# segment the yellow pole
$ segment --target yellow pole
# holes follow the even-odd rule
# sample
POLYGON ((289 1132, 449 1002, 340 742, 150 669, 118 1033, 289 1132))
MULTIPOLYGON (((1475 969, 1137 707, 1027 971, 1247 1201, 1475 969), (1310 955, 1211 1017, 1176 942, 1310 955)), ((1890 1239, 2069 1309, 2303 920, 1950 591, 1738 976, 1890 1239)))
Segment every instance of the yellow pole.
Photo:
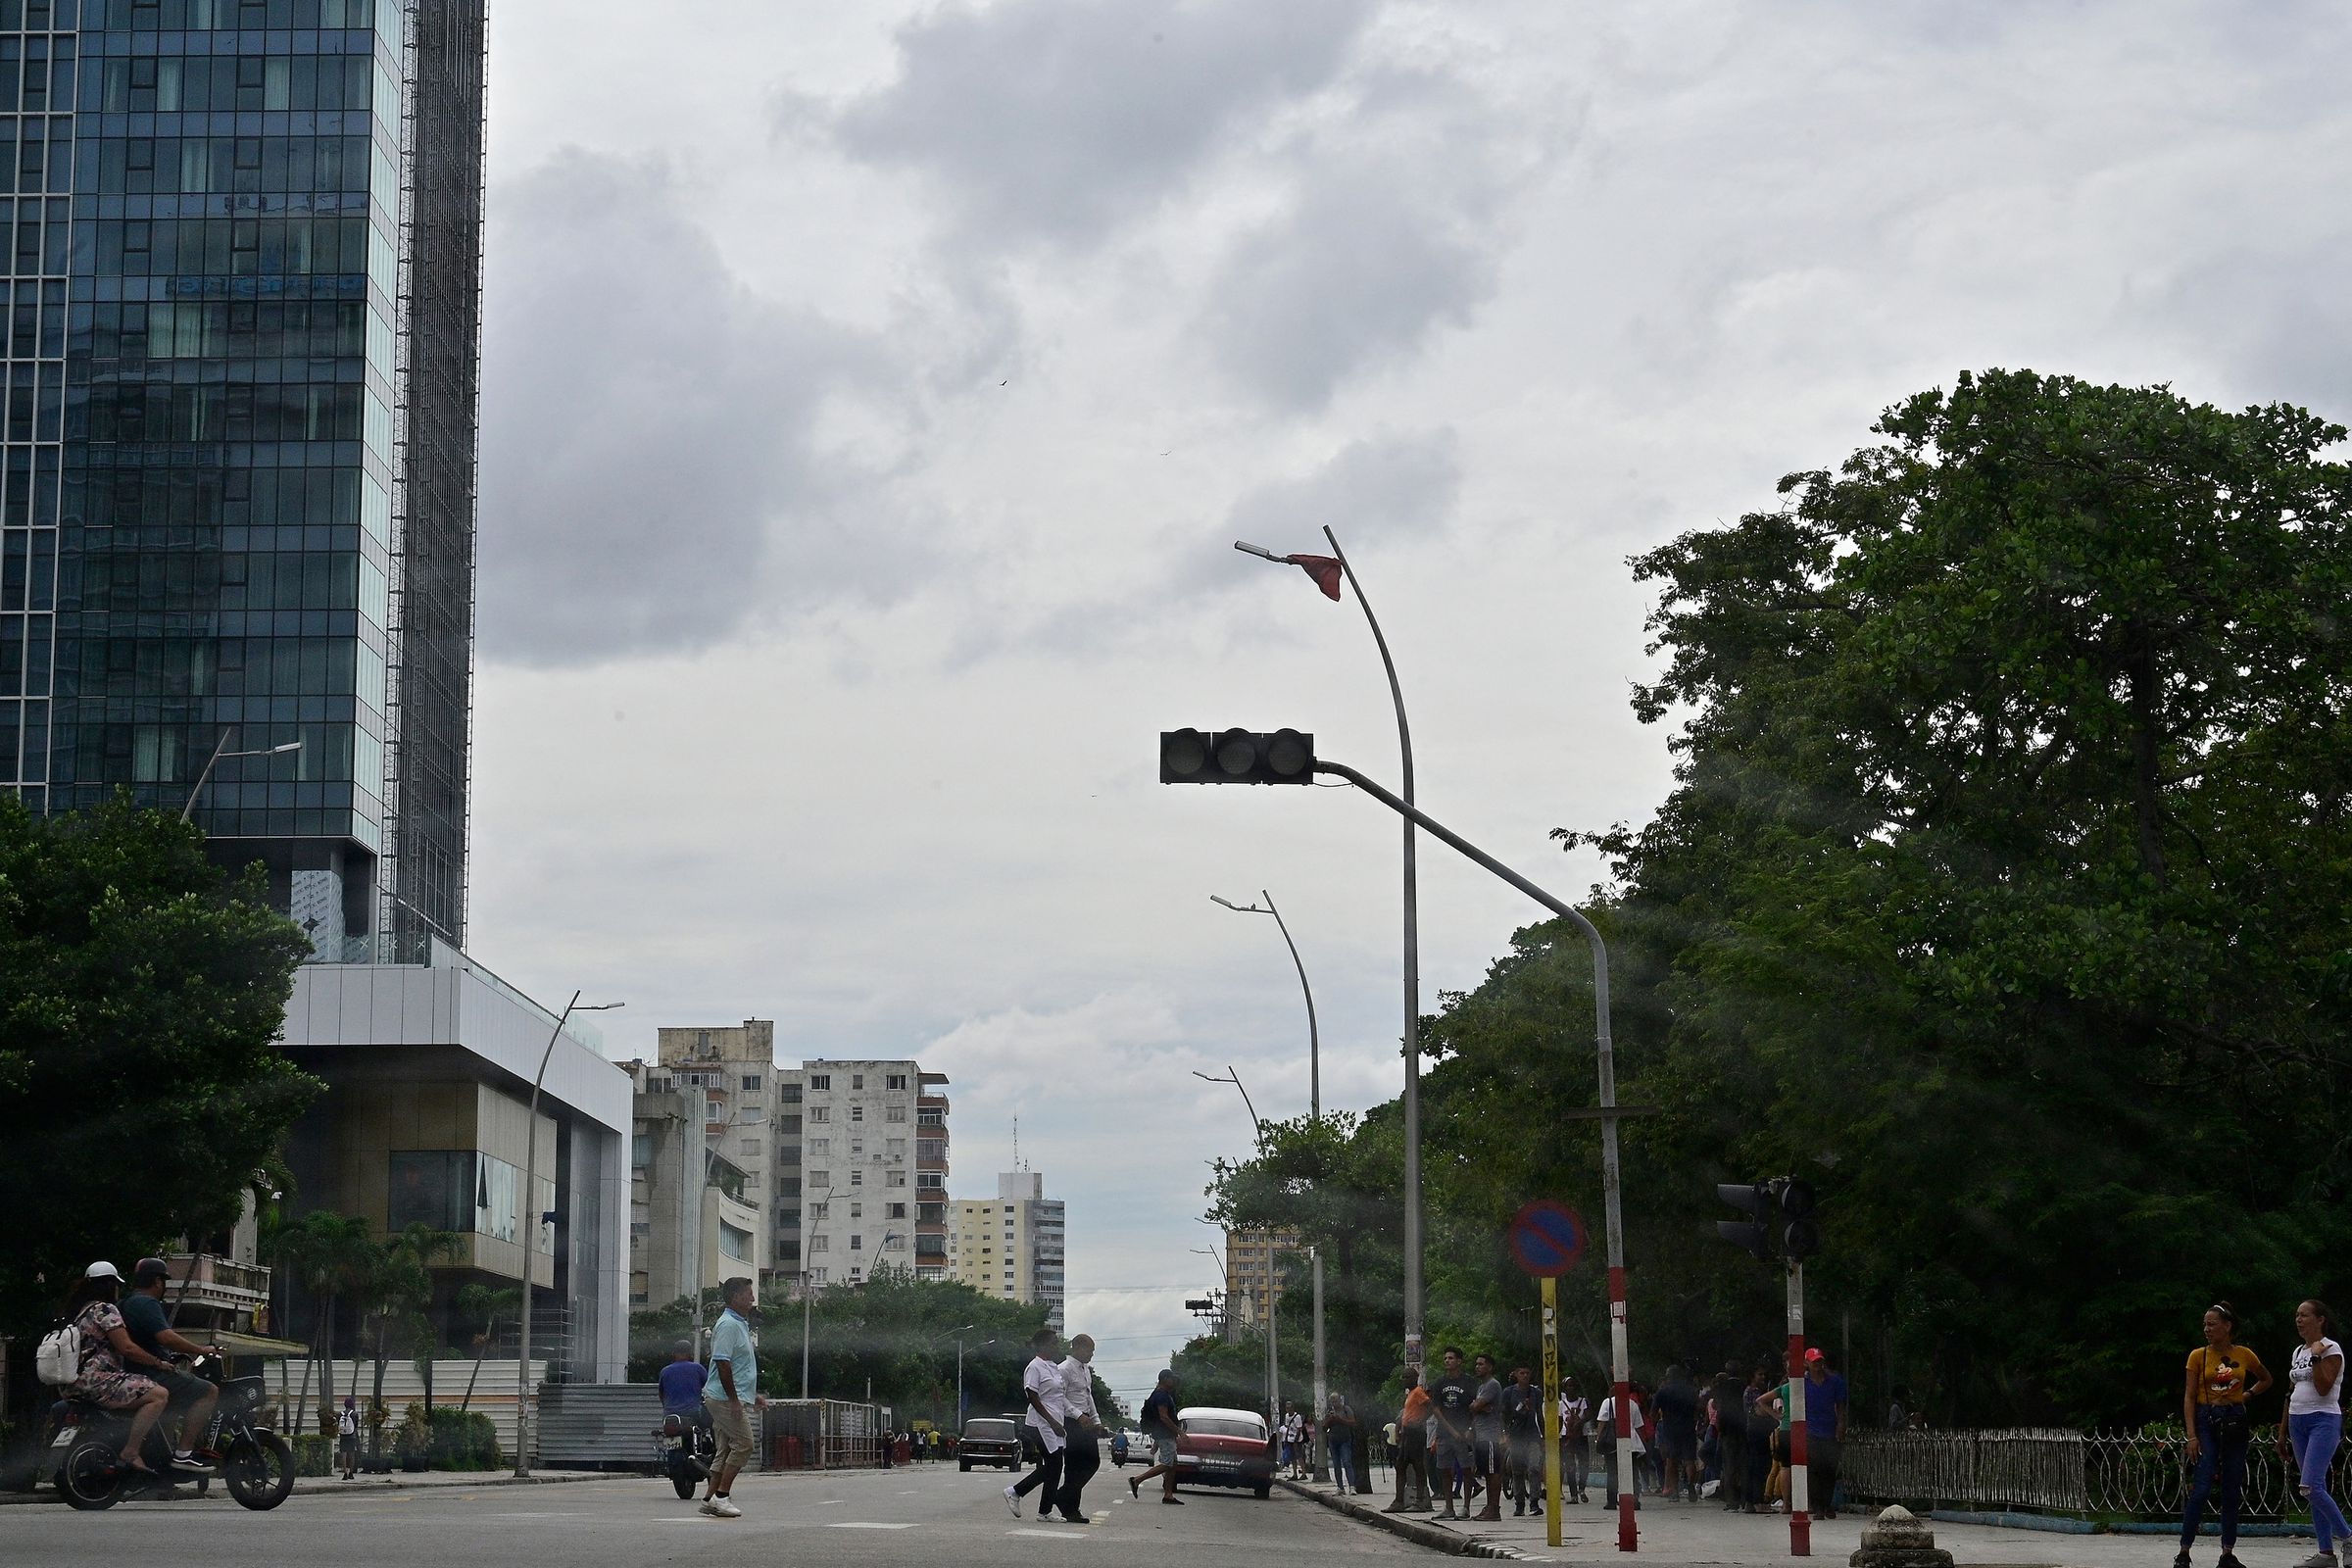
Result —
POLYGON ((1562 1494, 1566 1481, 1562 1468, 1556 1279, 1546 1276, 1541 1280, 1542 1302, 1543 1426, 1545 1447, 1545 1522, 1547 1545, 1554 1547, 1562 1546, 1562 1494))

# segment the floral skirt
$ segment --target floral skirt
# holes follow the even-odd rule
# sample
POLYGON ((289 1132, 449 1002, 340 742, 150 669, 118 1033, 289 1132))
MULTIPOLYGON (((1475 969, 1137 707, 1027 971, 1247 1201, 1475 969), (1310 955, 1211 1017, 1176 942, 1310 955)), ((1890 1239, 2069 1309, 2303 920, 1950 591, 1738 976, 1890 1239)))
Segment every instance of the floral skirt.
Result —
POLYGON ((73 1395, 106 1408, 122 1408, 137 1403, 149 1391, 159 1386, 154 1380, 129 1371, 93 1368, 84 1370, 72 1387, 73 1395))

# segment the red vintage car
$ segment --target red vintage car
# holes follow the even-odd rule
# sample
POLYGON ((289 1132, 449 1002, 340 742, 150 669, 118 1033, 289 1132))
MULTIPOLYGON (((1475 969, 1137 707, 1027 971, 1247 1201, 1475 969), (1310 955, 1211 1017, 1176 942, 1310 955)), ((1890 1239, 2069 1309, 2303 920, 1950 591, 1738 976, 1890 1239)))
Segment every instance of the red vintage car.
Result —
POLYGON ((1276 1464, 1264 1418, 1250 1410, 1216 1407, 1186 1407, 1177 1412, 1180 1435, 1177 1442, 1176 1477, 1179 1486, 1247 1488, 1262 1500, 1270 1495, 1276 1464))

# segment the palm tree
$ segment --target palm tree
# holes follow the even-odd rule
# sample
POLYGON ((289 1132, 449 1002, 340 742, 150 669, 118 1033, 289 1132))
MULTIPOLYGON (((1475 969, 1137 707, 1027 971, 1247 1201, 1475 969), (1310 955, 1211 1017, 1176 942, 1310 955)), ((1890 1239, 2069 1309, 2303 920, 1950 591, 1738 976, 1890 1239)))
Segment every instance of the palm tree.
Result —
POLYGON ((433 1294, 432 1265, 458 1258, 466 1245, 460 1235, 414 1221, 380 1245, 366 1284, 375 1327, 373 1405, 380 1407, 387 1361, 389 1329, 394 1320, 400 1321, 422 1350, 420 1375, 425 1385, 425 1404, 429 1415, 432 1399, 429 1345, 422 1343, 431 1331, 424 1314, 433 1294))
MULTIPOLYGON (((307 1212, 297 1221, 280 1227, 270 1239, 270 1262, 276 1267, 287 1269, 312 1292, 318 1303, 314 1354, 320 1368, 320 1431, 332 1432, 332 1340, 335 1309, 339 1297, 364 1288, 380 1265, 382 1250, 373 1240, 366 1220, 321 1209, 307 1212)), ((309 1380, 307 1369, 303 1388, 307 1398, 309 1380)))
POLYGON ((466 1321, 482 1323, 482 1330, 474 1336, 476 1357, 460 1409, 467 1409, 487 1348, 493 1342, 500 1317, 518 1313, 523 1296, 518 1288, 501 1288, 469 1283, 461 1289, 457 1298, 460 1314, 466 1321))

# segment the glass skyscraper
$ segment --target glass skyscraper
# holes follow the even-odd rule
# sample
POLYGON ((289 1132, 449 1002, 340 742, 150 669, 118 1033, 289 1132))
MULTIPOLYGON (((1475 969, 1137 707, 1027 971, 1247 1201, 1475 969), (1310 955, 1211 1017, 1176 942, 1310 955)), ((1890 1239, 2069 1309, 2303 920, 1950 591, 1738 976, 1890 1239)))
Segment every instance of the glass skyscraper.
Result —
POLYGON ((216 751, 222 754, 194 810, 220 859, 266 863, 274 889, 327 961, 420 960, 431 936, 463 944, 469 732, 482 135, 483 0, 0 0, 0 255, 7 361, 0 446, 0 778, 39 811, 82 808, 127 787, 141 803, 178 810, 216 751))

